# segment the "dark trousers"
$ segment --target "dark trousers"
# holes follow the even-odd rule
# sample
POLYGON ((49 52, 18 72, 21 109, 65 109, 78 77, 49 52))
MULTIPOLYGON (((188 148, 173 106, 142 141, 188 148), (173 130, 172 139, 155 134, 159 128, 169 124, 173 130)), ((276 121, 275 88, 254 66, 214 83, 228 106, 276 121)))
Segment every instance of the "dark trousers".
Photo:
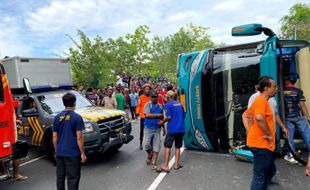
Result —
POLYGON ((67 176, 67 184, 68 190, 78 190, 79 186, 80 177, 81 173, 81 167, 80 156, 74 157, 64 157, 58 156, 56 157, 57 177, 57 190, 65 190, 65 179, 67 176))
POLYGON ((144 130, 144 118, 140 118, 140 144, 144 143, 143 142, 144 130))
POLYGON ((136 113, 136 106, 131 106, 130 108, 132 119, 136 119, 137 118, 136 113))
POLYGON ((274 161, 273 152, 267 149, 254 148, 250 150, 253 153, 254 157, 253 172, 253 176, 251 186, 251 190, 266 190, 271 181, 272 177, 275 175, 276 171, 276 167, 274 161))

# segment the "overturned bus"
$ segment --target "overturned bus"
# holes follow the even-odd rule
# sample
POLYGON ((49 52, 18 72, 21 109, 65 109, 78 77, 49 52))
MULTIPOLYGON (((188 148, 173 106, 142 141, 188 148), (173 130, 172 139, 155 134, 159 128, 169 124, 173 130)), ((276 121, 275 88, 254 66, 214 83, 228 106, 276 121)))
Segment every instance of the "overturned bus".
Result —
MULTIPOLYGON (((257 35, 264 33, 268 38, 264 41, 256 42, 194 52, 181 54, 178 59, 178 76, 180 100, 184 106, 186 111, 186 132, 184 139, 186 148, 220 152, 227 152, 238 146, 245 144, 246 133, 242 123, 242 114, 246 110, 249 98, 255 91, 255 85, 259 77, 265 75, 273 77, 279 86, 281 92, 283 89, 285 76, 292 75, 299 78, 296 85, 303 90, 306 99, 310 100, 310 78, 309 74, 310 70, 310 61, 309 42, 300 40, 281 40, 269 29, 264 27, 260 24, 251 24, 232 28, 232 36, 246 36, 257 35)), ((279 93, 276 96, 279 112, 284 120, 284 106, 283 94, 279 93)), ((278 125, 276 133, 277 141, 277 147, 276 151, 280 152, 280 141, 281 135, 278 125)), ((309 109, 310 104, 306 102, 309 109)))

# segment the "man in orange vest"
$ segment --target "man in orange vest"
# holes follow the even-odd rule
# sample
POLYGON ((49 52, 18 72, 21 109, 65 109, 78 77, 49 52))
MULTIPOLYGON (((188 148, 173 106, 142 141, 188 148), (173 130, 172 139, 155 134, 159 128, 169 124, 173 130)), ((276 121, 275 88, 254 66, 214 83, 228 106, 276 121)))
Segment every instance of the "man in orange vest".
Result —
POLYGON ((150 84, 145 84, 143 88, 143 93, 139 98, 139 99, 136 110, 137 115, 141 116, 140 117, 140 146, 139 146, 142 151, 143 147, 142 145, 143 143, 144 125, 144 118, 145 120, 144 108, 145 104, 151 100, 150 94, 150 90, 151 90, 150 84))

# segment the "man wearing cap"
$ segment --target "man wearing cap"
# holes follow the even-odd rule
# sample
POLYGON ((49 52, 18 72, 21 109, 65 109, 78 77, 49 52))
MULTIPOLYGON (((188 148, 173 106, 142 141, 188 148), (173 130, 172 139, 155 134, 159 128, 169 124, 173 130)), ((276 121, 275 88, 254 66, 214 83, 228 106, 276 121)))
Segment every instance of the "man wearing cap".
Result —
POLYGON ((151 165, 152 170, 156 170, 157 168, 157 162, 158 154, 160 150, 160 136, 161 126, 158 125, 159 120, 164 117, 163 116, 163 110, 162 106, 158 103, 158 96, 157 92, 153 91, 150 93, 151 99, 151 101, 150 101, 145 104, 144 111, 145 116, 144 125, 144 135, 145 139, 144 143, 144 147, 147 153, 147 158, 146 163, 151 165))
POLYGON ((139 146, 142 151, 143 148, 142 146, 143 142, 144 120, 145 117, 144 112, 144 108, 145 104, 151 100, 150 95, 150 89, 151 89, 149 84, 145 84, 143 89, 143 93, 139 98, 139 100, 136 108, 136 112, 140 117, 140 146, 139 146))
POLYGON ((174 169, 177 170, 183 167, 180 164, 180 148, 182 147, 183 143, 183 136, 185 132, 184 123, 185 114, 184 111, 182 104, 175 100, 174 99, 175 93, 171 90, 167 92, 166 97, 168 102, 165 105, 165 119, 161 121, 157 124, 162 125, 164 124, 162 123, 168 122, 167 125, 167 134, 165 138, 164 146, 165 148, 164 161, 161 167, 158 171, 159 172, 164 172, 168 173, 169 171, 169 161, 172 145, 174 141, 175 147, 175 162, 174 169))

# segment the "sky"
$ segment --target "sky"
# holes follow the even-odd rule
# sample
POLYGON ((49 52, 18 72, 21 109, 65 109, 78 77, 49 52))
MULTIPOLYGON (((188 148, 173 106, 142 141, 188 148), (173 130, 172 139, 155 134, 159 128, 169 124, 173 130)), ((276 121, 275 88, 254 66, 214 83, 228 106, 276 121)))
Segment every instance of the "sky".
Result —
POLYGON ((289 10, 295 3, 309 3, 309 0, 206 0, 109 0, 0 0, 0 58, 7 56, 42 57, 54 57, 65 56, 64 52, 67 52, 70 47, 74 47, 74 45, 67 35, 78 41, 77 30, 83 31, 86 35, 92 39, 98 35, 104 39, 121 37, 128 33, 133 33, 136 28, 141 25, 147 25, 151 31, 150 37, 155 36, 165 37, 178 31, 180 27, 185 26, 190 23, 209 28, 208 32, 212 39, 215 43, 238 44, 266 39, 263 35, 253 37, 232 37, 230 32, 233 26, 252 23, 260 23, 267 27, 271 28, 276 34, 280 34, 280 18, 287 14, 289 10))

